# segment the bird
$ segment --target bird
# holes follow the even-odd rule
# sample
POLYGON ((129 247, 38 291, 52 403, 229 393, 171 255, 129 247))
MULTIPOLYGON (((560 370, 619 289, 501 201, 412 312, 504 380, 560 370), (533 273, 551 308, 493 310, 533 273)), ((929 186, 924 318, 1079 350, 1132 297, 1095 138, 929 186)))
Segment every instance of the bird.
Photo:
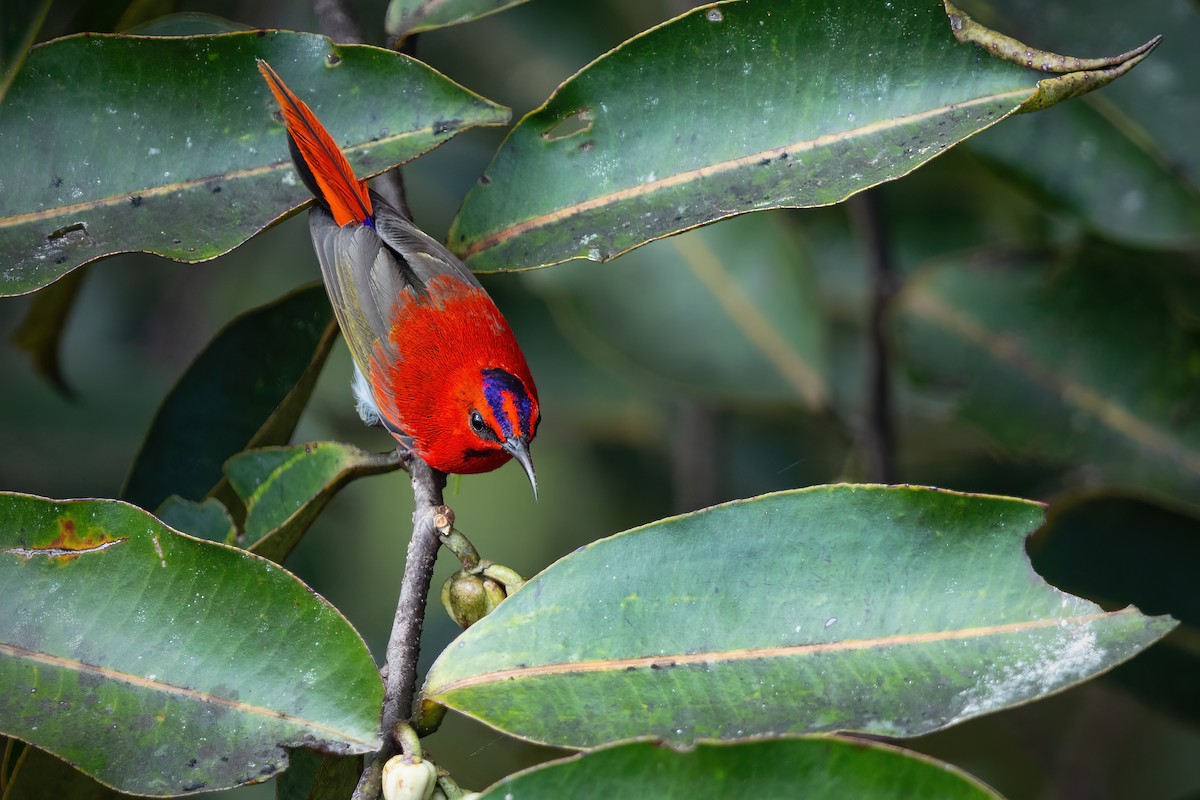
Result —
POLYGON ((507 321, 470 269, 436 240, 423 232, 355 174, 344 153, 308 106, 293 93, 265 60, 257 59, 258 68, 279 105, 294 166, 315 200, 309 214, 309 229, 327 293, 354 362, 353 388, 358 413, 366 424, 382 426, 405 448, 442 473, 469 474, 492 471, 513 458, 524 469, 537 499, 537 483, 530 448, 541 418, 537 391, 525 357, 507 321))

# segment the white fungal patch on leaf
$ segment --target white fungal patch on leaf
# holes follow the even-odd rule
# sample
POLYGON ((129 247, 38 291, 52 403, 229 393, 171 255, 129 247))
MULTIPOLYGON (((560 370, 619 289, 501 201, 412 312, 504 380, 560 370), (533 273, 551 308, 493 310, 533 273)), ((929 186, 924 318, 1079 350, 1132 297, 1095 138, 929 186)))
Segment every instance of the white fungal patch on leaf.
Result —
POLYGON ((1053 629, 1053 634, 1042 637, 1027 650, 1029 657, 996 664, 994 670, 980 673, 978 684, 960 695, 964 702, 961 711, 948 725, 1055 691, 1098 671, 1105 662, 1106 650, 1099 645, 1092 622, 1071 622, 1067 621, 1053 629))

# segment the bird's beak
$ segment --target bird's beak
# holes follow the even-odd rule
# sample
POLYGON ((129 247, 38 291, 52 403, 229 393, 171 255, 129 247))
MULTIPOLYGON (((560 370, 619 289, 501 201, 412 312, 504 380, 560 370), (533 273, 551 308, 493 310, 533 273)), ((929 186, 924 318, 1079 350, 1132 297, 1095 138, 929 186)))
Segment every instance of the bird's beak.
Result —
POLYGON ((507 439, 502 445, 503 449, 507 452, 521 465, 528 477, 532 487, 535 500, 537 499, 537 485, 535 472, 527 441, 519 437, 514 436, 507 439))

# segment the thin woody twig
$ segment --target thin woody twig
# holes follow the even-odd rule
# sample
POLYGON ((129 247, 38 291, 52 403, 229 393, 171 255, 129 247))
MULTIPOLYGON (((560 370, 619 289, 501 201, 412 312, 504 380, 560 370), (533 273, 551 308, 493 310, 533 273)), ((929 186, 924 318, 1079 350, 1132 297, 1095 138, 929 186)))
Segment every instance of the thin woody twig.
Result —
POLYGON ((431 468, 418 458, 412 456, 409 466, 415 502, 412 537, 409 544, 399 600, 386 654, 386 678, 381 728, 384 733, 382 749, 371 757, 353 796, 354 800, 373 800, 380 796, 382 768, 385 762, 398 752, 398 743, 394 734, 397 724, 411 720, 417 679, 417 664, 427 599, 440 540, 433 520, 441 507, 446 478, 445 474, 431 468))
POLYGON ((885 324, 888 311, 895 293, 895 275, 891 251, 887 237, 877 191, 872 189, 855 196, 847 203, 852 223, 857 232, 868 268, 871 292, 869 300, 865 347, 864 417, 862 429, 862 445, 866 462, 866 473, 868 480, 884 483, 896 482, 895 450, 889 353, 885 324))
MULTIPOLYGON (((412 716, 417 679, 417 664, 427 599, 440 540, 434 525, 435 510, 442 506, 446 476, 412 455, 408 461, 415 502, 412 534, 408 548, 398 604, 386 653, 385 695, 381 714, 382 748, 370 757, 353 795, 354 800, 376 800, 381 794, 382 767, 401 747, 396 735, 397 724, 409 722, 412 716)), ((364 41, 361 30, 350 11, 347 0, 314 0, 314 11, 325 34, 337 43, 358 44, 364 41)), ((377 187, 406 217, 411 219, 401 172, 397 169, 377 178, 377 187)))

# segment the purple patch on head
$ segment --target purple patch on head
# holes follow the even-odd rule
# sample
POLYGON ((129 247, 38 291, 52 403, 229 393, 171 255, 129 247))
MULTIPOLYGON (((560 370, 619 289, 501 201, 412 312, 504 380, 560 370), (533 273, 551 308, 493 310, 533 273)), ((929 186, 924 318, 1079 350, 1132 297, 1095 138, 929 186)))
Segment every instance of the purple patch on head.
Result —
POLYGON ((507 439, 514 436, 512 422, 505 412, 506 395, 511 397, 517 410, 519 430, 514 434, 527 440, 531 435, 531 426, 532 403, 522 382, 510 373, 502 369, 484 369, 483 374, 483 386, 485 398, 500 426, 502 438, 507 439))

